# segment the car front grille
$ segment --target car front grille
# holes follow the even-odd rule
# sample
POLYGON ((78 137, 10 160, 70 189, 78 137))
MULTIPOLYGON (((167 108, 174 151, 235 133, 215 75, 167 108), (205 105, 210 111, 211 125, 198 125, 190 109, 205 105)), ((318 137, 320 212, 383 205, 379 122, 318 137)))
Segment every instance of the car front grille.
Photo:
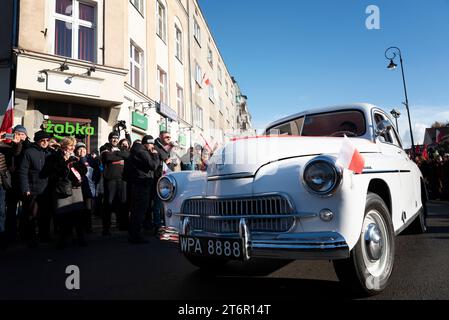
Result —
POLYGON ((182 215, 190 216, 191 228, 196 231, 201 231, 213 233, 239 233, 240 218, 246 218, 250 232, 286 232, 291 229, 294 223, 295 219, 292 215, 294 210, 287 199, 281 196, 276 195, 269 196, 235 199, 190 199, 185 201, 182 207, 182 215), (268 216, 276 215, 276 217, 268 217, 268 216))

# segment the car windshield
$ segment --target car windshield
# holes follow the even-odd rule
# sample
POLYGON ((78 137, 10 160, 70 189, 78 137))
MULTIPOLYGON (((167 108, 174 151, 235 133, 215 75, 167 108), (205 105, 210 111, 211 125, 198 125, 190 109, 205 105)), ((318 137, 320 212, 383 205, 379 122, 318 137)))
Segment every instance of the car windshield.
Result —
POLYGON ((358 110, 343 110, 340 111, 318 114, 307 115, 291 121, 282 124, 269 129, 267 133, 272 135, 309 136, 320 136, 341 137, 345 136, 352 137, 359 137, 364 135, 366 131, 366 126, 364 114, 358 110))

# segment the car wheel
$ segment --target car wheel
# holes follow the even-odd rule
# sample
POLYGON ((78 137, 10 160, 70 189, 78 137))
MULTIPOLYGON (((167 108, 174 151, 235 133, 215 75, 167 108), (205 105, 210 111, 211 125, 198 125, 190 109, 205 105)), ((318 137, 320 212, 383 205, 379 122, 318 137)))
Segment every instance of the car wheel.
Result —
POLYGON ((187 255, 185 255, 185 256, 189 262, 193 265, 197 267, 202 271, 210 272, 217 271, 221 270, 228 262, 227 260, 214 258, 197 256, 187 255))
POLYGON ((377 194, 369 193, 366 200, 365 212, 361 234, 358 242, 351 252, 350 258, 343 260, 338 260, 334 261, 334 267, 337 275, 342 284, 353 292, 357 294, 372 296, 380 293, 387 287, 393 270, 395 251, 395 239, 394 230, 388 208, 385 203, 377 194))

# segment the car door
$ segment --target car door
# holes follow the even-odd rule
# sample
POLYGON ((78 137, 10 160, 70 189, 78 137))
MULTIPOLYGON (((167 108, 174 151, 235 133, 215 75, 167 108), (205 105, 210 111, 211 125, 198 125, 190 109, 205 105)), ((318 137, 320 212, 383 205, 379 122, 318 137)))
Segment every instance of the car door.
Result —
POLYGON ((398 206, 394 217, 395 225, 405 223, 414 213, 414 206, 416 197, 415 192, 415 185, 413 177, 412 163, 407 154, 403 149, 398 135, 390 119, 382 112, 378 112, 376 111, 374 115, 376 125, 382 121, 387 120, 393 129, 378 137, 378 141, 383 154, 389 158, 388 160, 392 170, 397 171, 397 176, 400 181, 400 190, 396 191, 393 200, 393 206, 398 206))

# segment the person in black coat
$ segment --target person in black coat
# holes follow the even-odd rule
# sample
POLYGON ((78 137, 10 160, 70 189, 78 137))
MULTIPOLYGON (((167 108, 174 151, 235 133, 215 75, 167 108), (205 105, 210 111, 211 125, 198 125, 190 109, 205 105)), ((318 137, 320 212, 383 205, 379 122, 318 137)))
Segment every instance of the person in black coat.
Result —
POLYGON ((6 211, 6 198, 7 192, 11 190, 12 186, 11 173, 8 165, 11 161, 13 157, 19 155, 21 146, 19 136, 15 134, 14 140, 7 144, 3 137, 3 133, 0 133, 0 249, 6 249, 8 242, 6 224, 7 220, 6 219, 7 216, 6 211))
POLYGON ((17 173, 19 168, 20 160, 23 156, 24 151, 33 144, 32 143, 29 138, 26 128, 20 124, 13 128, 13 133, 21 140, 15 145, 17 146, 16 151, 10 159, 7 159, 8 167, 11 174, 12 188, 6 191, 6 216, 5 229, 8 243, 13 243, 17 238, 18 232, 17 223, 19 218, 19 230, 23 238, 24 234, 24 224, 23 214, 18 216, 18 204, 22 197, 19 186, 19 178, 17 173))
POLYGON ((110 235, 111 219, 112 210, 115 211, 119 228, 119 229, 123 231, 127 229, 128 219, 128 213, 126 183, 123 178, 123 173, 125 161, 130 155, 129 151, 124 149, 120 149, 118 145, 120 137, 120 132, 111 132, 109 136, 109 142, 100 148, 101 156, 101 160, 104 167, 103 177, 104 187, 103 227, 103 235, 110 235), (114 210, 114 202, 118 201, 118 209, 114 210))
POLYGON ((142 236, 141 231, 144 219, 152 200, 152 191, 154 183, 155 171, 159 165, 159 156, 154 146, 154 140, 152 136, 145 136, 142 141, 142 144, 134 144, 130 156, 125 165, 130 188, 131 202, 130 200, 131 208, 129 234, 129 241, 134 244, 147 243, 148 241, 142 236))
POLYGON ((86 166, 82 163, 78 157, 74 156, 74 152, 76 144, 76 139, 72 137, 67 137, 62 140, 60 149, 48 157, 45 171, 49 171, 49 182, 54 208, 55 215, 59 228, 59 239, 57 247, 63 249, 66 244, 66 239, 71 233, 74 226, 77 236, 77 241, 80 246, 86 246, 84 235, 85 231, 85 221, 84 216, 85 212, 85 208, 81 186, 87 172, 86 166))
POLYGON ((39 218, 39 236, 42 238, 49 238, 50 220, 46 215, 45 210, 42 210, 49 201, 46 191, 48 183, 48 176, 44 171, 44 166, 49 153, 47 149, 49 144, 50 135, 43 131, 37 131, 34 137, 34 143, 24 151, 17 173, 19 180, 19 188, 23 198, 23 211, 25 222, 25 239, 30 247, 37 247, 36 228, 36 222, 39 218))

